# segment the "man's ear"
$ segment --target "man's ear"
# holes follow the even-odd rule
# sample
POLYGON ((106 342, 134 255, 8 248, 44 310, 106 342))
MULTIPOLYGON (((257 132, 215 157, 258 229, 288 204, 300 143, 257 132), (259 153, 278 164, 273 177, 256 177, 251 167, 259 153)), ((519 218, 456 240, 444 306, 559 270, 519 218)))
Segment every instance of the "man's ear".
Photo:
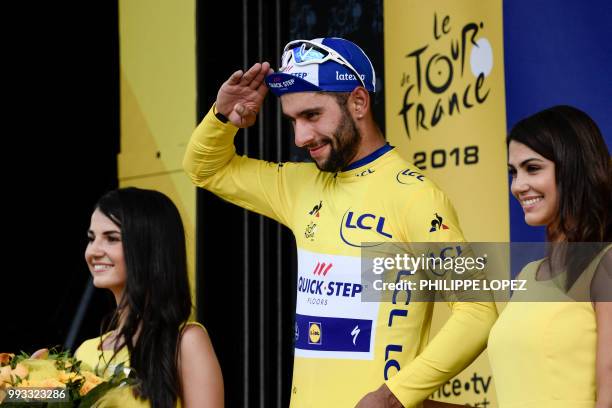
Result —
POLYGON ((348 103, 350 111, 357 120, 364 118, 370 109, 370 99, 368 91, 362 87, 357 87, 350 94, 348 103))

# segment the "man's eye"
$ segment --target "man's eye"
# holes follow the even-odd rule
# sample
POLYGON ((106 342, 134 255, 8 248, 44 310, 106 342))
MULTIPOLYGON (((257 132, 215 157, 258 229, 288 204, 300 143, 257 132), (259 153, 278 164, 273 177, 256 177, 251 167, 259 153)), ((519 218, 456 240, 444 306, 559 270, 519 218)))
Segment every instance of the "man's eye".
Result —
POLYGON ((318 115, 318 113, 316 112, 311 112, 307 114, 306 113, 306 118, 311 120, 312 119, 316 118, 318 115))

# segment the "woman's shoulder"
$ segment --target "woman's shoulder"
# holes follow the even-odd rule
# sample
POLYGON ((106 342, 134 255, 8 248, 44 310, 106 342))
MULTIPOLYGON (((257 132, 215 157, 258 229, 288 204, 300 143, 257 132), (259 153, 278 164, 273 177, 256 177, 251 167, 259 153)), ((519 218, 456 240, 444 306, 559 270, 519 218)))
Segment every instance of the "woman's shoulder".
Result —
POLYGON ((198 330, 193 327, 203 330, 205 332, 206 332, 206 328, 200 323, 196 321, 187 321, 183 323, 182 323, 180 327, 181 332, 188 330, 198 330))
POLYGON ((586 279, 579 279, 574 286, 579 286, 582 280, 586 282, 590 290, 590 300, 596 302, 608 302, 612 301, 612 245, 607 245, 593 260, 584 273, 586 279))
POLYGON ((210 343, 210 339, 207 331, 201 323, 194 321, 182 323, 180 330, 180 341, 179 345, 181 349, 181 353, 186 352, 190 352, 200 350, 207 347, 210 343))
POLYGON ((535 275, 542 264, 548 258, 542 258, 528 263, 523 267, 516 277, 516 278, 527 279, 535 279, 535 275))
POLYGON ((181 333, 179 347, 179 361, 178 365, 183 391, 182 399, 188 405, 205 402, 205 406, 223 406, 223 383, 221 371, 211 340, 204 326, 196 322, 189 322, 184 324, 181 333))
POLYGON ((182 328, 179 340, 179 354, 182 361, 181 365, 195 365, 208 364, 211 359, 217 360, 216 359, 212 342, 207 331, 202 324, 195 322, 187 322, 182 328))
POLYGON ((107 336, 111 334, 110 330, 109 332, 105 333, 100 336, 88 339, 82 342, 79 346, 74 353, 74 356, 78 359, 83 359, 79 357, 93 352, 97 354, 99 353, 99 348, 101 343, 107 336))

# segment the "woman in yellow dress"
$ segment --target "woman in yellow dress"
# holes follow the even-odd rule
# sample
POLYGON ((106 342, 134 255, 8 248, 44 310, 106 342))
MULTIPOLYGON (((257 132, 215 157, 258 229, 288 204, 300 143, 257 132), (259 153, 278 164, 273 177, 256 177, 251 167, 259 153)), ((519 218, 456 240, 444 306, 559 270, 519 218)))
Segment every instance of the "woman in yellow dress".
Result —
POLYGON ((221 371, 207 332, 200 324, 188 321, 192 308, 188 280, 184 228, 178 211, 170 199, 160 192, 133 188, 110 191, 99 200, 91 217, 85 258, 96 287, 110 290, 115 297, 117 308, 109 326, 110 331, 98 338, 87 340, 77 349, 75 356, 103 376, 110 376, 118 364, 123 363, 133 371, 138 381, 137 386, 119 388, 107 394, 98 406, 134 407, 138 406, 165 407, 223 407, 223 384, 221 371))
POLYGON ((529 264, 521 271, 519 279, 527 280, 529 293, 516 292, 490 332, 488 350, 500 408, 612 408, 612 299, 610 295, 612 271, 611 222, 612 167, 607 147, 598 128, 591 118, 580 110, 567 106, 556 106, 522 120, 513 127, 507 139, 509 153, 508 164, 512 178, 511 191, 524 210, 525 222, 532 226, 545 226, 550 249, 547 258, 529 264), (580 287, 587 293, 587 298, 577 298, 575 294, 580 287), (540 295, 542 299, 535 299, 533 293, 540 295), (580 243, 589 243, 588 249, 580 243))

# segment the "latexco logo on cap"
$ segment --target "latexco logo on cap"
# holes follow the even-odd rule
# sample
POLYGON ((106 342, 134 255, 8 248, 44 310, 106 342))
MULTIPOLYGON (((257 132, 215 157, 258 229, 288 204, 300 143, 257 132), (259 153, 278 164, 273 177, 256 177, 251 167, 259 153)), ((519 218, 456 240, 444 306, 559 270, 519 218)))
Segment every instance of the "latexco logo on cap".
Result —
POLYGON ((375 92, 375 72, 370 60, 360 47, 350 41, 340 38, 320 38, 312 40, 296 40, 287 44, 283 55, 282 64, 278 72, 266 76, 266 82, 268 86, 275 95, 280 96, 285 93, 315 91, 342 92, 349 92, 358 86, 362 86, 371 92, 375 92))

